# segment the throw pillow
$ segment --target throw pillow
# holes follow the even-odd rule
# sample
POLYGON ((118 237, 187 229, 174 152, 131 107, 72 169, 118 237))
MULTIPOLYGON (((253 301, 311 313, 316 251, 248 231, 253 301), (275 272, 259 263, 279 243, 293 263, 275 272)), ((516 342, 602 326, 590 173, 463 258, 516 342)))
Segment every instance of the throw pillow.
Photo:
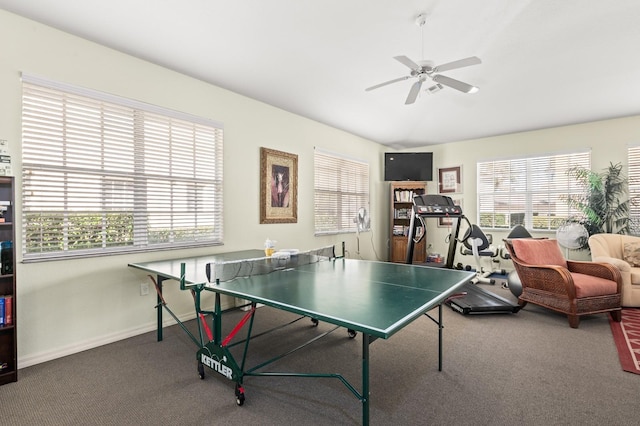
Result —
POLYGON ((623 258, 628 263, 632 266, 636 267, 640 266, 640 242, 627 242, 629 243, 624 243, 623 258))
POLYGON ((512 245, 517 257, 528 264, 537 265, 553 265, 567 267, 566 261, 555 239, 533 239, 524 238, 512 240, 512 245))

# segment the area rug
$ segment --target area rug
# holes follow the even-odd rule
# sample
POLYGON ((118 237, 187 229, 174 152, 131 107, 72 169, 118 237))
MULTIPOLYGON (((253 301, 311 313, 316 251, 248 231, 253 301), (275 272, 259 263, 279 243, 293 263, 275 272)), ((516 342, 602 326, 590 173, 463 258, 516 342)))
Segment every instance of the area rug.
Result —
POLYGON ((614 322, 609 315, 610 324, 620 360, 621 365, 623 370, 631 373, 640 374, 640 309, 636 308, 624 308, 622 311, 622 322, 614 322))

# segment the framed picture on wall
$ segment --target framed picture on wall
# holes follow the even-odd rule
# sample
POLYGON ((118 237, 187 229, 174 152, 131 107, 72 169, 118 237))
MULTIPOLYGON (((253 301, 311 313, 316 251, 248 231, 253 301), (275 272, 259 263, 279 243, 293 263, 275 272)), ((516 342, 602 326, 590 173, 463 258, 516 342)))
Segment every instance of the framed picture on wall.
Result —
POLYGON ((438 181, 439 193, 443 194, 454 193, 462 193, 462 166, 454 166, 456 167, 442 168, 438 168, 438 181))
POLYGON ((297 173, 298 161, 297 155, 261 147, 260 158, 260 224, 279 223, 297 223, 297 183, 298 177, 297 173))

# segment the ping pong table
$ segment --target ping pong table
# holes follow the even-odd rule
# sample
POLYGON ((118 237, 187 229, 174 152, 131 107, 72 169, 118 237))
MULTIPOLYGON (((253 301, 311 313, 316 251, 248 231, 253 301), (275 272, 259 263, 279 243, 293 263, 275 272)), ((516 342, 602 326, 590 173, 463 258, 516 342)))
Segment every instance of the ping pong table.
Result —
MULTIPOLYGON (((370 408, 369 387, 369 345, 378 338, 387 339, 424 314, 439 327, 438 348, 438 369, 442 370, 442 303, 476 275, 472 272, 414 265, 349 259, 342 257, 298 265, 290 264, 267 273, 235 278, 225 281, 207 275, 208 265, 254 256, 257 251, 244 251, 192 258, 130 264, 128 265, 155 274, 160 283, 168 279, 180 281, 181 288, 193 291, 197 315, 211 314, 213 329, 209 341, 204 342, 200 331, 200 348, 196 354, 200 376, 204 379, 204 366, 235 382, 236 403, 242 406, 244 402, 244 378, 251 376, 333 377, 339 379, 362 402, 362 423, 368 425, 370 408), (315 341, 318 337, 282 355, 249 368, 245 364, 257 303, 310 318, 315 322, 321 321, 334 325, 333 329, 325 333, 321 337, 340 327, 348 329, 350 338, 360 332, 362 336, 362 383, 359 391, 340 374, 304 373, 283 373, 262 371, 267 365, 315 341), (222 321, 221 294, 250 301, 251 308, 228 336, 222 337, 222 321), (243 340, 244 352, 237 360, 229 350, 231 340, 244 325, 248 325, 247 338, 243 340), (214 311, 207 311, 200 309, 202 291, 215 292, 214 311), (428 312, 438 307, 437 319, 428 312)), ((160 316, 158 322, 158 340, 162 340, 160 316)), ((276 261, 265 257, 258 261, 266 263, 276 261)))

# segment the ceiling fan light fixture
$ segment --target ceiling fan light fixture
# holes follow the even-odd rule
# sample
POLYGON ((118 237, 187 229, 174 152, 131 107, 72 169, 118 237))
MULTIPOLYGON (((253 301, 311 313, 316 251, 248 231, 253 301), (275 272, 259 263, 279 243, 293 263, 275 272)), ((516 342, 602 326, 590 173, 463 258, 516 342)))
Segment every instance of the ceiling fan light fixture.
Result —
POLYGON ((443 87, 441 84, 437 83, 436 84, 425 89, 425 92, 432 94, 437 92, 443 89, 443 87))

